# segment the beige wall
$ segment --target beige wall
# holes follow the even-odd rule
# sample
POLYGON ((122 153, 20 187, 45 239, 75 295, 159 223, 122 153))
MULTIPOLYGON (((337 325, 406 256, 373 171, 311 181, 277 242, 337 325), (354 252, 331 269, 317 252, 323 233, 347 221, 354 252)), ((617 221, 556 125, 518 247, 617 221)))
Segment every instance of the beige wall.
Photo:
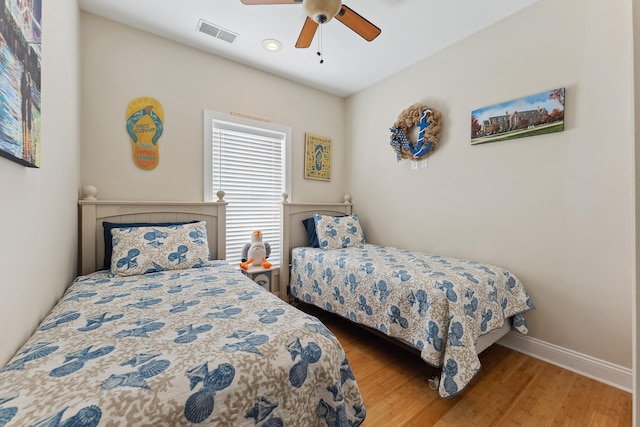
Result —
POLYGON ((528 315, 531 337, 630 369, 632 362, 632 291, 635 256, 634 251, 632 71, 631 1, 605 2, 598 0, 541 0, 523 11, 408 68, 347 99, 348 186, 369 241, 493 263, 511 269, 527 286, 537 309, 528 315), (471 110, 560 87, 566 87, 565 132, 476 146, 469 145, 471 110), (398 163, 389 144, 389 128, 403 108, 419 101, 440 110, 445 118, 441 144, 424 169, 412 170, 408 161, 398 163))
POLYGON ((637 313, 637 308, 640 301, 640 293, 638 293, 638 277, 640 277, 640 240, 638 237, 638 231, 640 228, 640 128, 637 127, 640 125, 640 5, 636 2, 632 4, 633 14, 633 31, 634 85, 634 125, 635 133, 634 137, 635 171, 635 223, 636 249, 636 267, 634 279, 634 290, 633 333, 633 347, 634 351, 633 368, 633 391, 634 395, 633 404, 633 426, 637 425, 638 420, 637 411, 639 407, 640 397, 638 394, 640 378, 637 371, 640 354, 640 340, 638 340, 638 331, 640 331, 640 319, 637 313))
POLYGON ((40 320, 50 309, 76 274, 77 246, 77 205, 79 174, 79 83, 78 50, 79 13, 76 0, 59 0, 53 3, 43 0, 43 16, 41 102, 42 131, 41 138, 41 169, 27 168, 0 157, 0 199, 2 203, 0 210, 0 296, 0 366, 4 364, 33 332, 40 320))
POLYGON ((238 112, 270 119, 274 123, 292 127, 292 197, 296 202, 322 199, 340 201, 344 192, 344 153, 345 139, 344 99, 275 76, 87 13, 82 13, 82 101, 83 109, 82 132, 82 183, 97 185, 99 199, 149 200, 203 200, 203 109, 209 109, 225 113, 238 112), (158 167, 150 172, 138 169, 132 161, 129 139, 125 127, 125 113, 128 102, 139 96, 153 96, 163 105, 165 119, 163 136, 159 139, 160 159, 158 167), (303 179, 303 145, 306 132, 333 138, 332 179, 330 183, 303 179))

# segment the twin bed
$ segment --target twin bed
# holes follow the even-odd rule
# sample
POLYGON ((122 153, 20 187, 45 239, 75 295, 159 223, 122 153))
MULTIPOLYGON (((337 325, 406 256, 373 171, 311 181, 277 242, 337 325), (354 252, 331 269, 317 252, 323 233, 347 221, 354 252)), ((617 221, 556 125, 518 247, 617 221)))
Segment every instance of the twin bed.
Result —
POLYGON ((29 340, 0 371, 0 426, 123 426, 146 425, 276 426, 293 425, 316 426, 357 426, 365 419, 364 405, 348 361, 339 342, 320 321, 297 310, 243 275, 238 268, 223 261, 209 261, 206 253, 211 259, 224 258, 225 201, 208 203, 152 203, 80 201, 82 275, 75 279, 29 340), (102 270, 105 248, 103 226, 103 222, 130 224, 113 232, 111 269, 102 270), (161 224, 135 227, 130 223, 161 224))
POLYGON ((291 270, 282 268, 280 289, 282 299, 292 298, 336 314, 394 339, 414 349, 426 363, 442 369, 440 376, 434 383, 443 398, 455 396, 467 386, 480 369, 478 354, 513 328, 524 334, 528 332, 523 313, 534 307, 520 280, 509 271, 492 265, 365 243, 364 233, 348 197, 341 203, 290 203, 285 199, 283 203, 284 232, 282 265, 291 265, 291 270), (307 227, 311 220, 316 225, 307 227))
POLYGON ((495 266, 368 244, 347 196, 343 203, 291 203, 284 199, 279 299, 224 261, 226 206, 221 194, 217 202, 177 203, 80 201, 80 274, 25 344, 0 372, 0 426, 197 425, 228 426, 359 426, 365 418, 365 406, 347 358, 338 340, 321 322, 288 304, 293 299, 314 305, 379 332, 417 350, 426 363, 442 368, 438 391, 443 398, 460 394, 480 369, 477 354, 512 328, 527 333, 523 313, 534 306, 516 275, 495 266), (319 248, 309 247, 309 233, 315 232, 319 248))

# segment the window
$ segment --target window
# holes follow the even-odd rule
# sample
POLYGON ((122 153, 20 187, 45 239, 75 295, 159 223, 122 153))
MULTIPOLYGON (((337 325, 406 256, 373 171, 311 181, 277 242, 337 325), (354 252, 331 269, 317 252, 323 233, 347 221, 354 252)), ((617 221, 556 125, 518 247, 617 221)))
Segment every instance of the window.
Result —
POLYGON ((262 231, 264 241, 269 243, 271 247, 270 262, 276 266, 280 264, 281 210, 282 192, 288 192, 289 184, 288 164, 291 135, 291 128, 274 124, 235 116, 208 110, 204 110, 205 180, 205 200, 216 200, 215 193, 219 190, 225 191, 225 199, 228 203, 226 230, 226 248, 227 260, 232 264, 241 262, 241 252, 244 245, 250 242, 252 231, 258 229, 262 231))

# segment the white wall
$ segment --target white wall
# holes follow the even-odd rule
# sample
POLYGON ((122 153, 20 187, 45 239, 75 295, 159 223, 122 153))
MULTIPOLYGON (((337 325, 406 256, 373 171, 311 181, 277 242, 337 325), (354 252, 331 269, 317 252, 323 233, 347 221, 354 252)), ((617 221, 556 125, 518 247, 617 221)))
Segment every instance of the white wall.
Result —
POLYGON ((634 146, 635 162, 635 223, 636 249, 636 267, 634 279, 635 285, 633 295, 634 306, 633 315, 633 348, 634 352, 633 365, 633 426, 637 425, 638 419, 637 411, 640 406, 640 397, 638 393, 640 389, 640 377, 637 371, 639 365, 638 362, 640 358, 640 340, 638 340, 638 331, 640 331, 640 318, 637 312, 637 308, 640 302, 640 294, 638 291, 638 277, 640 277, 640 239, 637 232, 640 228, 640 114, 640 5, 636 2, 632 3, 633 15, 633 31, 634 85, 634 116, 635 142, 634 146))
POLYGON ((0 284, 0 366, 4 364, 33 332, 40 320, 50 309, 76 274, 77 268, 77 206, 79 173, 79 125, 80 119, 78 49, 79 13, 76 0, 59 0, 53 3, 45 0, 43 4, 43 15, 41 101, 42 130, 41 139, 41 167, 37 169, 26 168, 0 157, 0 198, 2 205, 0 212, 0 269, 2 276, 0 284))
POLYGON ((541 0, 523 11, 408 68, 347 99, 348 186, 369 241, 493 263, 511 269, 527 286, 537 309, 527 316, 533 338, 624 367, 631 368, 632 278, 634 268, 633 143, 632 29, 630 1, 605 2, 598 0, 541 0), (469 145, 471 110, 560 87, 566 87, 565 132, 473 146, 469 145), (445 123, 439 148, 429 159, 427 168, 411 171, 407 161, 398 163, 389 142, 389 128, 402 110, 419 101, 442 111, 445 123))
POLYGON ((237 112, 270 119, 271 122, 292 127, 293 145, 291 198, 297 202, 322 199, 341 201, 344 193, 344 99, 300 85, 264 72, 83 12, 81 16, 82 48, 82 102, 84 114, 82 125, 82 183, 97 185, 100 199, 145 200, 203 200, 203 109, 226 113, 237 112), (132 161, 130 143, 125 127, 126 105, 133 99, 141 96, 154 96, 163 106, 165 120, 163 134, 159 141, 160 159, 156 169, 149 171, 138 169, 132 161), (332 138, 333 148, 332 179, 330 183, 303 179, 303 152, 305 132, 332 138))

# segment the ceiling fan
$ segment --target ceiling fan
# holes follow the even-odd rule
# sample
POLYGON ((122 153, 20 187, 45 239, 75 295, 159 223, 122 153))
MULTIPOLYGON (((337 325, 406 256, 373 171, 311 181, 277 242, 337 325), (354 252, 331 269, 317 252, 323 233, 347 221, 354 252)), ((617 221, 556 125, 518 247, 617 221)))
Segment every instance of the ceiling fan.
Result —
POLYGON ((323 24, 328 22, 334 17, 369 42, 375 39, 382 32, 379 28, 342 3, 341 0, 241 0, 243 4, 248 5, 283 4, 302 4, 307 17, 295 46, 297 48, 309 48, 319 24, 323 24))

